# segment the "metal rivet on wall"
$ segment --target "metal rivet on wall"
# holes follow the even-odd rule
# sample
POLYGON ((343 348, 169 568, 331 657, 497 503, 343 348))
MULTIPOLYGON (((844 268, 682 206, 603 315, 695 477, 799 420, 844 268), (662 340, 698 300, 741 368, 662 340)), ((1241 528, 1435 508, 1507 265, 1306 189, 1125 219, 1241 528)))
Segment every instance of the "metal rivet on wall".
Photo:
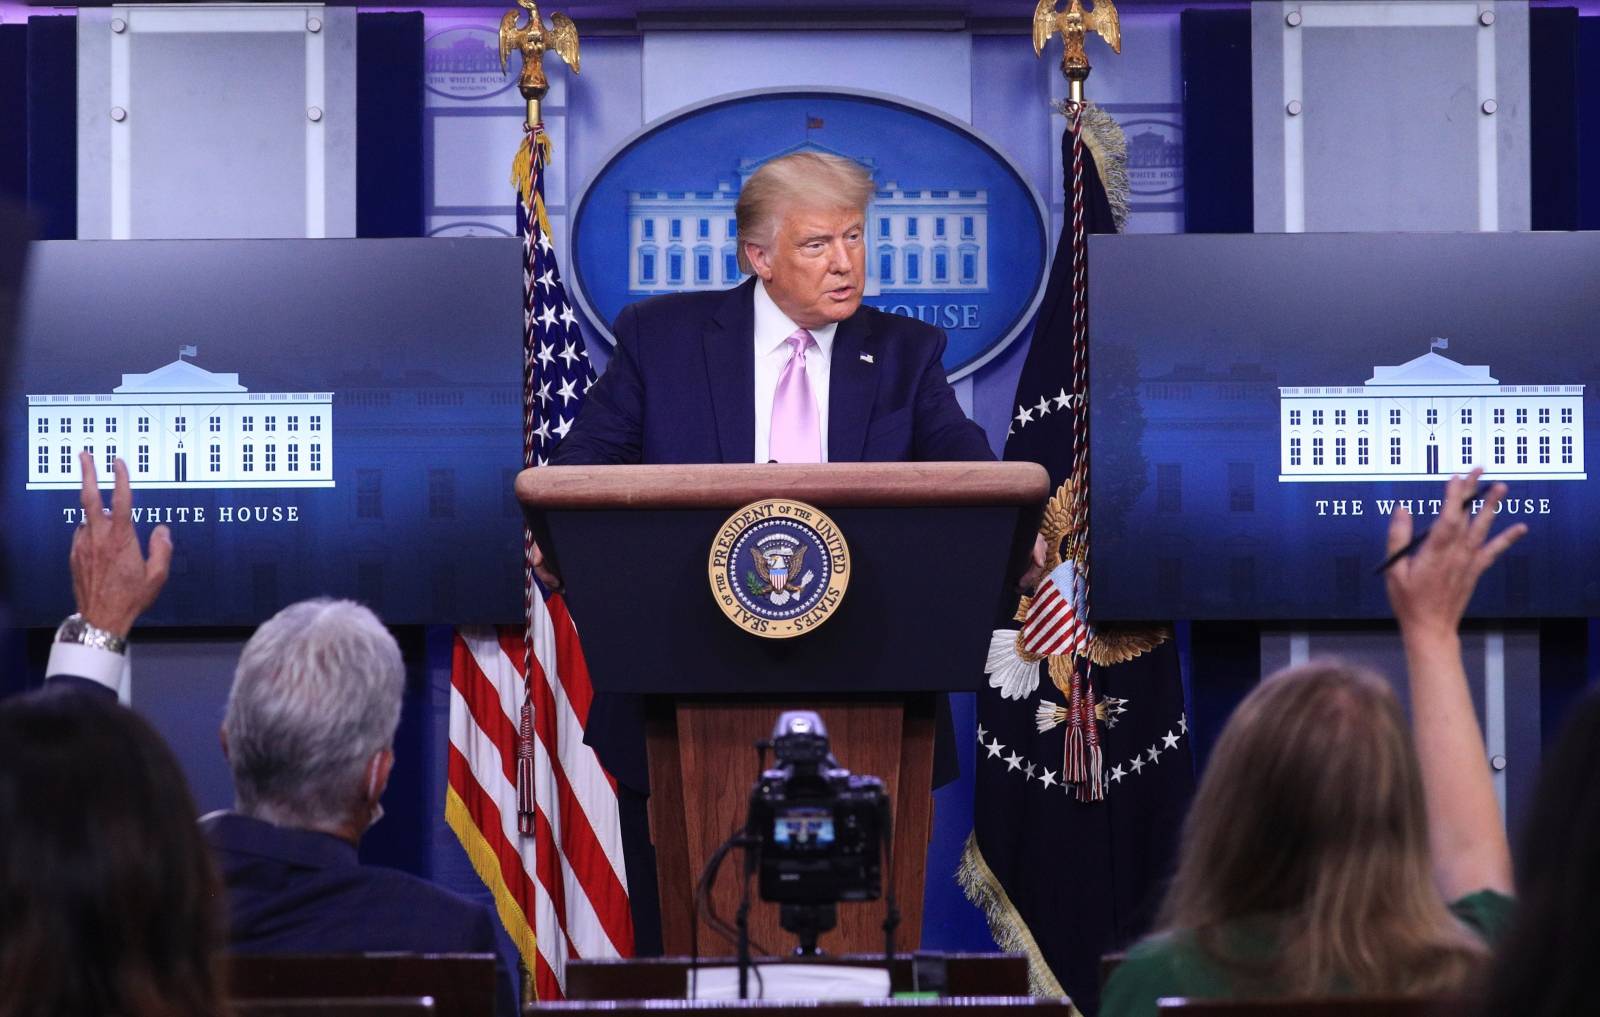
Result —
POLYGON ((1491 757, 1490 762, 1492 769, 1496 771, 1502 771, 1506 769, 1507 765, 1507 758, 1503 755, 1497 754, 1491 757))
POLYGON ((1489 10, 1484 10, 1480 12, 1478 19, 1480 24, 1485 27, 1489 27, 1493 25, 1496 19, 1495 11, 1489 10))
POLYGON ((1286 112, 1289 116, 1297 116, 1301 114, 1303 106, 1299 100, 1292 100, 1285 106, 1286 112))
POLYGON ((309 17, 306 23, 307 30, 312 33, 319 33, 322 27, 322 20, 316 17, 309 17))
POLYGON ((1487 115, 1492 115, 1497 111, 1498 105, 1495 99, 1491 98, 1485 100, 1481 107, 1483 113, 1487 115))
POLYGON ((1298 10, 1291 10, 1286 14, 1285 19, 1286 24, 1291 28, 1298 27, 1302 24, 1303 18, 1302 13, 1298 10))
POLYGON ((124 19, 116 18, 111 21, 110 26, 113 32, 119 34, 124 33, 127 29, 127 23, 124 19))
POLYGON ((320 122, 323 116, 323 112, 320 107, 312 106, 307 109, 307 115, 309 120, 313 122, 320 122))
POLYGON ((125 121, 128 115, 126 110, 119 106, 117 107, 112 107, 110 111, 110 116, 112 120, 119 123, 125 121))

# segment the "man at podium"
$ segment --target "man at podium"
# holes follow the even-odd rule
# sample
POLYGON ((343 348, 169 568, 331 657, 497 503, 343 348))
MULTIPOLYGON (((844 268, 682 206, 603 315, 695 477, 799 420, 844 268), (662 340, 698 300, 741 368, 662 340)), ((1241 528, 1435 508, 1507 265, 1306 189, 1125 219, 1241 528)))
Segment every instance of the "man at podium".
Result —
POLYGON ((866 251, 866 205, 875 187, 857 162, 823 153, 801 152, 770 161, 750 176, 736 205, 739 267, 753 276, 732 290, 659 296, 625 307, 614 324, 616 352, 551 461, 558 465, 775 462, 968 461, 994 459, 985 433, 962 413, 941 364, 947 336, 937 327, 862 305, 866 251))
MULTIPOLYGON (((868 174, 852 160, 807 151, 772 160, 757 170, 743 186, 736 208, 740 268, 753 277, 727 291, 664 295, 624 307, 613 327, 617 345, 608 369, 591 388, 572 428, 549 460, 555 465, 906 461, 986 461, 995 459, 984 432, 961 411, 941 362, 948 337, 936 327, 861 304, 866 276, 866 206, 875 189, 868 174)), ((624 809, 642 809, 640 793, 648 793, 643 701, 638 696, 595 696, 585 737, 625 790, 620 797, 624 809)), ((934 785, 954 780, 957 772, 948 706, 940 696, 934 785)), ((648 846, 628 843, 627 855, 648 857, 648 846)), ((625 838, 631 841, 643 825, 624 821, 625 838)))

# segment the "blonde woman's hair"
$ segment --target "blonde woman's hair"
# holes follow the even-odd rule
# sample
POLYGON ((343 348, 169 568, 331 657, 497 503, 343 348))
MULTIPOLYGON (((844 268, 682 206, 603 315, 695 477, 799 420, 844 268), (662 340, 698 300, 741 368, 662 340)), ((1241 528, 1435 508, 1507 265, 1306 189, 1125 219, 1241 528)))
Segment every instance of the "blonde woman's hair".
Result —
POLYGON ((800 152, 771 160, 758 168, 744 184, 736 204, 737 254, 739 269, 749 275, 753 270, 745 251, 747 242, 764 248, 773 242, 784 215, 794 207, 808 208, 865 210, 875 190, 871 177, 861 165, 849 159, 820 152, 800 152))
POLYGON ((1460 989, 1487 961, 1486 946, 1452 915, 1433 883, 1424 794, 1414 744, 1397 698, 1381 676, 1337 661, 1316 661, 1268 677, 1237 707, 1215 747, 1185 822, 1178 870, 1157 924, 1166 931, 1192 934, 1198 946, 1235 977, 1241 993, 1312 995, 1341 990, 1370 994, 1429 994, 1460 989), (1262 923, 1273 944, 1265 954, 1231 940, 1245 919, 1262 923))

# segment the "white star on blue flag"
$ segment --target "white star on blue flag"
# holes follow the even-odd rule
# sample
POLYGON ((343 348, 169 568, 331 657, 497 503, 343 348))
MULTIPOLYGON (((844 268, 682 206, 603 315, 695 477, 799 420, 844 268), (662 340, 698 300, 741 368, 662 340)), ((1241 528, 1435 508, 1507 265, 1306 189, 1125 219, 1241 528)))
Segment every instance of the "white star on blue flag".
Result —
POLYGON ((557 443, 570 429, 582 404, 582 396, 596 380, 582 335, 563 284, 552 241, 544 233, 537 218, 530 218, 527 225, 532 264, 528 266, 529 277, 538 282, 529 295, 533 302, 525 316, 525 349, 535 351, 534 396, 531 407, 532 462, 541 464, 549 460, 557 443), (560 398, 559 413, 551 417, 544 416, 552 404, 552 396, 560 398))

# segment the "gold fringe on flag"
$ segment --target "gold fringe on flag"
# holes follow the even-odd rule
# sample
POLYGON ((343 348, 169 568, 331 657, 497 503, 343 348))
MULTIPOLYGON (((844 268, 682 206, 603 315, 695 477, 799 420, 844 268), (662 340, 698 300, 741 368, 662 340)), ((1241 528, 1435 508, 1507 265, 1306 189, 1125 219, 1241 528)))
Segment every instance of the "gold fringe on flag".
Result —
MULTIPOLYGON (((1130 212, 1131 186, 1127 161, 1127 143, 1125 133, 1111 114, 1092 102, 1087 102, 1080 119, 1084 144, 1091 153, 1108 199, 1117 231, 1123 232, 1130 212)), ((1055 105, 1057 112, 1067 115, 1064 101, 1055 105)))
POLYGON ((491 892, 497 913, 529 974, 527 988, 534 984, 531 975, 537 965, 537 950, 535 932, 527 916, 505 881, 497 854, 473 821, 469 809, 454 787, 446 787, 445 817, 447 824, 456 835, 467 855, 475 872, 491 892))
POLYGON ((552 234, 542 198, 534 195, 534 144, 540 148, 540 168, 547 164, 553 152, 553 145, 541 122, 533 130, 525 132, 523 140, 514 158, 510 180, 524 207, 533 204, 540 228, 548 238, 552 234))
MULTIPOLYGON (((1003 888, 984 860, 974 835, 969 835, 957 873, 957 880, 968 899, 985 914, 993 939, 1001 950, 1023 954, 1028 960, 1030 991, 1034 996, 1066 999, 1066 994, 1059 981, 1050 969, 1030 931, 1003 888)), ((1082 1017, 1080 1011, 1068 999, 1072 1017, 1082 1017)))
POLYGON ((524 206, 528 203, 533 184, 532 173, 532 154, 533 134, 529 132, 524 134, 524 138, 514 157, 510 180, 516 193, 524 206))

